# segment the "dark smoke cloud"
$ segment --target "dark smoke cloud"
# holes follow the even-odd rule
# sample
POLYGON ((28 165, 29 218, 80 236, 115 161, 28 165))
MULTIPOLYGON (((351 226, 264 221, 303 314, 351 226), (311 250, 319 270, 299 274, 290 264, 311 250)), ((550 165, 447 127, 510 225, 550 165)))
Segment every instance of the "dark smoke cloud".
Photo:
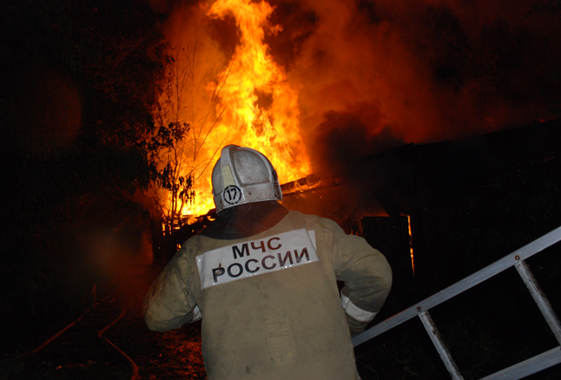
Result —
POLYGON ((556 42, 560 35, 560 26, 555 17, 527 13, 532 9, 533 1, 415 1, 350 1, 310 0, 298 2, 277 2, 273 22, 283 25, 284 30, 269 43, 273 56, 286 67, 292 83, 300 88, 300 103, 303 128, 309 138, 308 146, 318 151, 312 152, 316 172, 326 170, 317 166, 319 162, 328 162, 331 169, 356 159, 357 154, 371 154, 392 146, 386 135, 380 135, 380 131, 389 131, 393 141, 422 143, 461 137, 528 124, 553 117, 552 112, 560 102, 561 49, 556 42), (358 104, 377 104, 378 116, 366 120, 358 104))
POLYGON ((315 143, 317 148, 311 151, 312 166, 320 169, 315 173, 325 179, 348 175, 347 171, 350 165, 373 152, 379 152, 402 145, 403 141, 395 137, 392 132, 387 126, 376 129, 368 126, 362 120, 374 116, 376 119, 377 108, 363 103, 362 108, 366 111, 362 113, 340 112, 331 111, 324 114, 325 121, 315 128, 312 139, 315 143))

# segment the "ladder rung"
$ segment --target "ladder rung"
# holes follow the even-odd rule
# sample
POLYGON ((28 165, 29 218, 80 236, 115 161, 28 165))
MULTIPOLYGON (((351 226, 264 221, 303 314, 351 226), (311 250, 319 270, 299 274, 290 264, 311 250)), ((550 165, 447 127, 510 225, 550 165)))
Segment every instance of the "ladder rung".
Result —
POLYGON ((561 345, 561 326, 558 318, 552 308, 550 303, 540 287, 532 272, 525 261, 523 259, 521 262, 515 265, 516 269, 523 280, 549 326, 557 340, 561 345))
POLYGON ((463 380, 463 377, 460 372, 449 351, 443 341, 438 330, 431 317, 428 311, 425 311, 421 313, 420 312, 419 317, 421 320, 425 329, 439 354, 446 368, 450 374, 453 380, 463 380))

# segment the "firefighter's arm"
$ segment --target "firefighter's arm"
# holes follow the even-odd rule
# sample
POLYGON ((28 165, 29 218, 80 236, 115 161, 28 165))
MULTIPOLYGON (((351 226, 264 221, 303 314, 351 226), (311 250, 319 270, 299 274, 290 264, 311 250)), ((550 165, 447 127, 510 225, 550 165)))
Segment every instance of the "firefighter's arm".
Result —
POLYGON ((343 282, 344 286, 341 292, 341 301, 347 317, 351 333, 353 337, 363 331, 381 309, 390 291, 392 282, 392 273, 390 265, 382 253, 372 247, 361 237, 350 235, 346 235, 340 227, 336 226, 334 230, 333 244, 334 266, 337 279, 343 282))
POLYGON ((154 282, 150 288, 144 299, 143 310, 143 317, 149 329, 153 331, 166 331, 179 328, 185 324, 201 319, 201 313, 194 298, 187 288, 185 268, 185 257, 180 250, 166 266, 154 282))

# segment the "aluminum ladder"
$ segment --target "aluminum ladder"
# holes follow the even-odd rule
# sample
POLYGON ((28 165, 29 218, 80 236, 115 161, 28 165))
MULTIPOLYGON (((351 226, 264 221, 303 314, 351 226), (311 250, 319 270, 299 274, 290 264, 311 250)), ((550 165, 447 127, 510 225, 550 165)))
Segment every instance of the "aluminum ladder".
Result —
POLYGON ((541 289, 525 260, 553 245, 561 240, 561 226, 482 269, 418 303, 374 326, 353 338, 353 343, 355 347, 415 317, 419 317, 423 325, 452 379, 457 380, 464 379, 442 339, 438 330, 429 313, 430 309, 483 282, 509 268, 514 266, 540 310, 560 346, 554 348, 482 378, 481 380, 510 379, 520 379, 561 363, 561 325, 547 298, 541 289))

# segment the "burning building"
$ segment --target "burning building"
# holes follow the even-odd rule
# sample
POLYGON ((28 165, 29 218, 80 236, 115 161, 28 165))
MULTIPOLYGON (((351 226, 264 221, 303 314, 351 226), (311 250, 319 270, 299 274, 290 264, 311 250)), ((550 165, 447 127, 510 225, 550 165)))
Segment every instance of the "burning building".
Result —
POLYGON ((212 208, 209 171, 221 146, 232 143, 259 149, 271 159, 279 173, 281 183, 296 181, 312 174, 328 182, 336 181, 341 172, 363 157, 408 144, 429 143, 491 132, 550 118, 558 100, 555 77, 544 78, 544 74, 557 72, 555 61, 561 57, 561 49, 548 41, 559 27, 548 16, 534 12, 530 1, 507 6, 501 1, 468 3, 420 1, 409 5, 383 1, 265 1, 165 2, 153 0, 154 9, 171 12, 164 29, 173 61, 166 90, 162 96, 160 114, 162 124, 173 122, 188 125, 186 137, 175 152, 174 162, 182 176, 191 180, 193 197, 174 207, 180 215, 202 215, 212 208))

